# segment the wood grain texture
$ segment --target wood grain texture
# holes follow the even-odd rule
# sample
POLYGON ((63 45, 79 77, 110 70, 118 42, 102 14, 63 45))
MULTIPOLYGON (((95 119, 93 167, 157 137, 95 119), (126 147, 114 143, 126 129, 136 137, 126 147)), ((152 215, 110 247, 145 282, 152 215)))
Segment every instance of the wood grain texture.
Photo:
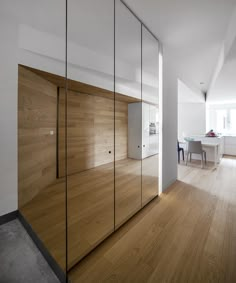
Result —
MULTIPOLYGON (((114 100, 98 96, 96 94, 92 95, 73 91, 68 91, 67 96, 67 167, 67 171, 68 175, 81 172, 101 165, 109 163, 114 161, 114 100)), ((117 100, 115 106, 116 110, 115 114, 116 126, 116 142, 118 145, 116 148, 116 160, 119 160, 127 158, 128 119, 128 103, 117 100)), ((59 168, 60 176, 64 176, 65 169, 63 168, 64 164, 65 152, 64 142, 65 138, 63 117, 65 117, 64 94, 64 89, 60 89, 59 100, 59 168)))
MULTIPOLYGON (((93 169, 87 170, 67 177, 67 190, 68 243, 68 267, 70 268, 80 260, 115 230, 115 219, 117 228, 136 212, 141 208, 141 178, 138 174, 137 167, 140 171, 140 160, 125 159, 99 166, 93 169), (114 165, 118 169, 117 180, 117 184, 114 190, 114 165), (116 191, 116 216, 114 219, 114 194, 116 191)), ((35 198, 21 209, 21 211, 47 248, 61 266, 65 268, 65 231, 65 179, 61 177, 58 181, 49 186, 44 188, 35 198)), ((153 158, 153 162, 156 162, 156 158, 153 158)))
POLYGON ((19 207, 21 207, 29 202, 42 190, 56 180, 56 134, 57 112, 57 88, 53 84, 24 68, 19 67, 18 96, 18 186, 19 207), (50 135, 50 131, 53 131, 54 135, 50 135))
MULTIPOLYGON (((70 268, 80 260, 108 236, 113 232, 138 211, 141 209, 141 160, 123 159, 103 165, 75 174, 68 176, 68 242, 68 262, 70 268), (114 181, 114 172, 115 174, 115 184, 114 181)), ((149 164, 153 169, 158 161, 157 156, 153 156, 149 158, 149 164)), ((158 182, 158 177, 155 180, 155 189, 158 182)), ((151 193, 149 200, 155 196, 151 193)))
MULTIPOLYGON (((109 235, 117 229, 140 209, 142 205, 141 196, 141 160, 127 159, 128 113, 128 106, 127 99, 120 99, 120 95, 116 93, 114 105, 114 97, 99 95, 93 92, 87 93, 69 90, 67 94, 67 170, 68 248, 68 267, 70 268, 80 260, 109 235), (115 129, 116 147, 114 156, 114 128, 115 129)), ((64 89, 53 84, 38 72, 19 66, 19 73, 19 204, 20 210, 49 251, 65 271, 66 236, 65 193, 65 134, 65 96, 64 89), (58 136, 58 161, 56 157, 56 136, 58 136), (57 160, 58 164, 59 179, 57 179, 57 160), (50 131, 55 133, 49 136, 50 131)), ((150 175, 158 162, 157 156, 146 162, 142 187, 150 186, 150 175)), ((153 193, 147 189, 147 202, 153 197, 153 193)), ((155 189, 158 181, 157 177, 154 181, 155 189)))
POLYGON ((212 170, 208 163, 208 169, 201 169, 197 166, 179 166, 179 179, 158 198, 153 201, 124 225, 78 265, 71 270, 69 277, 72 283, 81 282, 96 282, 99 277, 99 282, 200 282, 224 282, 228 283, 236 282, 236 271, 235 267, 236 257, 236 195, 235 191, 236 175, 236 158, 224 158, 217 170, 212 170))
MULTIPOLYGON (((98 96, 110 99, 114 99, 114 92, 109 90, 98 87, 88 84, 77 81, 72 80, 68 78, 67 81, 67 86, 69 90, 93 95, 95 94, 98 96)), ((28 69, 49 81, 50 82, 55 85, 62 88, 65 88, 65 78, 57 75, 40 70, 24 66, 24 68, 28 69)), ((116 93, 116 100, 128 103, 137 102, 142 100, 140 99, 128 96, 128 94, 116 93)))
POLYGON ((118 160, 127 159, 128 153, 128 103, 123 102, 118 100, 115 100, 115 109, 114 107, 115 115, 115 125, 114 129, 115 137, 115 160, 118 160))
POLYGON ((66 257, 65 226, 66 221, 65 206, 65 179, 56 180, 56 136, 57 114, 57 87, 43 78, 34 73, 29 70, 19 66, 18 80, 18 207, 21 212, 50 253, 64 271, 66 269, 65 264, 66 257), (53 136, 49 133, 53 130, 53 136))
POLYGON ((138 211, 141 209, 141 160, 129 159, 125 159, 120 161, 116 161, 115 166, 115 225, 116 229, 118 228, 138 211))
POLYGON ((68 166, 67 171, 69 175, 75 173, 81 172, 113 161, 114 159, 114 103, 112 99, 108 99, 94 95, 85 94, 72 91, 68 91, 67 103, 68 107, 67 112, 67 131, 68 135, 67 144, 67 162, 68 166))
POLYGON ((75 264, 110 234, 114 231, 114 162, 112 162, 86 171, 68 176, 68 214, 68 265, 70 269, 75 264))
POLYGON ((151 156, 142 160, 142 206, 145 206, 151 200, 159 194, 158 182, 159 172, 159 155, 157 154, 152 156, 151 156))
POLYGON ((57 173, 59 178, 67 176, 66 175, 66 110, 65 105, 66 107, 65 98, 65 89, 63 88, 58 88, 58 110, 57 137, 58 144, 57 153, 57 173))
POLYGON ((61 178, 54 182, 53 182, 42 190, 27 204, 20 208, 20 211, 44 245, 49 252, 55 260, 64 271, 66 270, 66 203, 66 198, 65 191, 66 189, 65 178, 61 178))

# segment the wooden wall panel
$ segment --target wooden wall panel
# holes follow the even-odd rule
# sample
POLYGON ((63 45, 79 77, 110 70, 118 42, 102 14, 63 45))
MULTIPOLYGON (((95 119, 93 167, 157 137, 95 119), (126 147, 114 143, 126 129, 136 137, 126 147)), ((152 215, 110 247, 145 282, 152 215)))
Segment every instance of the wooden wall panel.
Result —
POLYGON ((125 159, 128 157, 128 103, 121 102, 116 100, 115 103, 115 159, 116 161, 120 160, 125 159))
MULTIPOLYGON (((67 79, 67 85, 69 90, 77 92, 86 93, 92 95, 100 96, 105 98, 112 99, 114 96, 114 92, 109 90, 98 87, 69 79, 67 79)), ((40 70, 28 67, 29 66, 23 66, 27 69, 30 70, 35 73, 49 81, 58 86, 58 87, 65 88, 65 78, 55 74, 50 73, 40 70)), ((116 93, 116 101, 122 101, 127 103, 140 102, 141 102, 141 99, 129 96, 126 94, 116 93)))
POLYGON ((65 272, 66 266, 66 236, 65 191, 65 178, 57 179, 56 153, 57 149, 57 145, 56 141, 57 135, 57 86, 27 69, 19 65, 18 74, 18 194, 19 210, 38 236, 52 256, 65 272), (53 134, 49 133, 53 130, 53 134))
MULTIPOLYGON (((68 91, 67 102, 67 165, 68 175, 77 173, 102 165, 109 163, 114 161, 114 100, 99 96, 72 91, 68 91)), ((116 103, 116 124, 117 128, 116 135, 116 141, 117 147, 116 156, 116 160, 127 158, 128 115, 128 102, 118 101, 116 103)), ((59 168, 60 176, 64 176, 63 173, 63 160, 64 156, 63 149, 59 146, 59 168)), ((60 92, 59 112, 64 113, 64 89, 60 88, 60 92)), ((59 139, 65 140, 64 139, 63 127, 59 126, 59 139)), ((63 144, 59 140, 59 145, 63 144)), ((58 117, 62 117, 60 113, 58 117)))
POLYGON ((66 146, 65 142, 66 136, 66 132, 65 128, 66 124, 66 120, 65 101, 65 89, 63 88, 59 88, 58 95, 58 125, 57 123, 58 131, 58 139, 57 166, 57 170, 58 178, 63 177, 66 175, 66 169, 65 164, 66 164, 65 160, 66 156, 66 146))
POLYGON ((20 66, 19 67, 18 92, 18 185, 19 207, 21 207, 32 200, 40 191, 44 189, 56 179, 56 134, 57 112, 57 87, 51 83, 30 71, 20 66), (52 136, 49 131, 54 131, 52 136))

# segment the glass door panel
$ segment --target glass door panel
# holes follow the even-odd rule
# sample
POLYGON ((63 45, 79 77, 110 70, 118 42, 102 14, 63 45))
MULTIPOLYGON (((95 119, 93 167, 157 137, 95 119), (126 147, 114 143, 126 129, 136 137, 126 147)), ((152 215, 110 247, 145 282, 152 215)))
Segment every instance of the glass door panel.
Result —
POLYGON ((116 229, 141 208, 141 152, 142 135, 140 126, 142 122, 141 93, 141 24, 129 10, 124 5, 120 0, 117 0, 115 10, 116 11, 115 18, 115 224, 116 229))
POLYGON ((67 71, 67 165, 68 227, 68 269, 74 265, 110 234, 114 231, 114 8, 113 1, 107 0, 96 1, 92 0, 68 0, 68 35, 67 48, 68 52, 67 71))
MULTIPOLYGON (((58 154, 59 149, 58 138, 60 130, 65 131, 65 123, 61 123, 61 129, 58 128, 59 115, 58 110, 59 97, 58 96, 58 87, 65 87, 65 75, 66 71, 65 52, 66 31, 65 27, 66 21, 65 0, 39 1, 21 0, 23 1, 8 1, 8 11, 6 15, 11 32, 12 40, 10 45, 18 56, 9 57, 8 62, 15 62, 11 72, 17 72, 18 63, 18 205, 21 217, 27 222, 54 260, 65 273, 66 269, 66 194, 65 171, 65 158, 59 159, 58 154), (59 177, 58 170, 60 165, 63 172, 59 177), (9 24, 14 17, 14 24, 9 24)), ((61 147, 65 146, 65 135, 61 140, 61 147)), ((65 122, 65 112, 61 114, 61 119, 65 122)))
POLYGON ((159 153, 159 107, 158 103, 159 99, 158 95, 159 89, 158 87, 159 83, 159 64, 158 60, 159 56, 158 42, 146 28, 142 25, 142 130, 142 145, 143 149, 142 154, 142 206, 146 204, 158 194, 158 169, 159 159, 158 161, 159 153))

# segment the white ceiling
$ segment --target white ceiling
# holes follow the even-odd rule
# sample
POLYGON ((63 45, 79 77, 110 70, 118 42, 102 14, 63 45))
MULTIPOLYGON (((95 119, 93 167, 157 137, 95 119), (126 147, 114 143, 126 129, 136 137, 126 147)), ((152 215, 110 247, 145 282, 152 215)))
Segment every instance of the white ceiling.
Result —
POLYGON ((193 88, 182 81, 183 80, 178 79, 178 103, 204 103, 205 101, 205 97, 204 97, 199 89, 193 88))
POLYGON ((180 79, 183 79, 188 82, 204 91, 208 89, 220 51, 221 45, 224 39, 228 24, 235 6, 236 6, 236 0, 155 0, 125 0, 125 2, 161 40, 166 50, 172 54, 172 64, 177 70, 180 79), (200 85, 200 82, 204 82, 204 85, 200 85))
POLYGON ((207 97, 207 102, 210 103, 236 103, 236 38, 227 57, 214 85, 211 90, 207 97))
MULTIPOLYGON (((179 79, 184 81, 197 88, 207 91, 216 65, 222 43, 224 39, 229 21, 236 5, 236 0, 127 0, 123 0, 143 21, 158 38, 159 38, 170 55, 173 68, 177 69, 179 79), (199 84, 204 81, 204 85, 199 84)), ((109 0, 68 0, 69 5, 68 9, 69 15, 68 21, 69 29, 68 40, 79 41, 82 45, 91 47, 92 46, 106 54, 113 54, 113 13, 113 1, 109 0)), ((12 1, 2 0, 2 5, 5 14, 18 19, 20 23, 28 24, 40 30, 50 32, 63 37, 65 36, 65 0, 30 0, 12 1)), ((222 96, 222 92, 223 86, 231 84, 230 90, 224 90, 224 96, 227 92, 230 97, 234 96, 235 82, 232 74, 236 66, 236 62, 231 58, 236 58, 236 49, 231 55, 218 78, 216 85, 218 90, 214 96, 217 98, 222 96)))

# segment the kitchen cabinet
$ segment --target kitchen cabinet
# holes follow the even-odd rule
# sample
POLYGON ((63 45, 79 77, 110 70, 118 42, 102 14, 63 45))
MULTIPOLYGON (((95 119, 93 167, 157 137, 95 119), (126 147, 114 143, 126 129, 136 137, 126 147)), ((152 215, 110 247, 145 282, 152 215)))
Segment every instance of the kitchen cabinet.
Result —
POLYGON ((133 103, 129 104, 128 109, 128 157, 135 159, 143 159, 153 155, 158 154, 159 142, 158 122, 157 118, 158 114, 158 110, 157 106, 150 104, 142 102, 133 103))
POLYGON ((229 155, 236 155, 236 136, 225 136, 224 139, 224 154, 229 155))

